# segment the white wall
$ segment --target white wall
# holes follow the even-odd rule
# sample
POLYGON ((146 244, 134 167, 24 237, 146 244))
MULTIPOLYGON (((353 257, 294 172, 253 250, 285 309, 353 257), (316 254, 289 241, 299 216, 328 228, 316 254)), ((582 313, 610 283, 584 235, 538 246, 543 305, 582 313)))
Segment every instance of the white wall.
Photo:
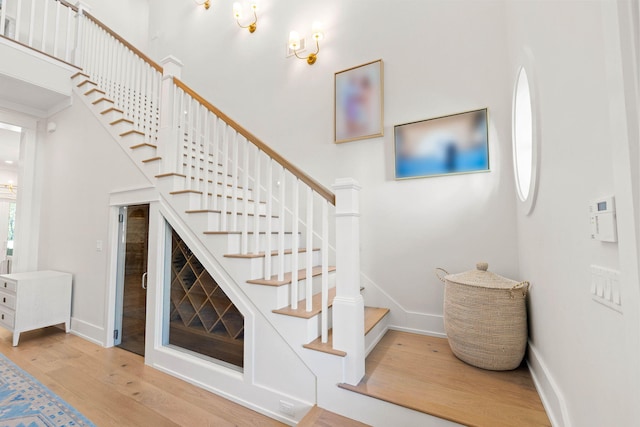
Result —
MULTIPOLYGON (((57 123, 57 130, 47 135, 40 155, 43 160, 41 218, 40 226, 39 269, 53 269, 73 273, 72 325, 97 334, 104 326, 106 304, 109 228, 109 192, 129 188, 148 186, 149 182, 120 147, 99 123, 94 115, 74 95, 74 106, 54 116, 49 120, 57 123), (97 239, 103 242, 103 251, 96 251, 97 239)), ((104 332, 90 338, 103 341, 104 332)))
MULTIPOLYGON (((622 248, 635 247, 635 232, 621 227, 620 244, 591 241, 589 233, 588 201, 596 197, 616 195, 620 207, 630 206, 630 183, 616 180, 616 175, 624 166, 617 148, 627 142, 613 139, 616 122, 609 117, 610 99, 607 69, 607 35, 603 26, 603 2, 592 1, 566 2, 519 1, 507 3, 510 67, 509 83, 514 81, 522 51, 528 47, 533 54, 541 124, 541 161, 539 193, 536 206, 530 216, 518 215, 520 274, 532 282, 530 305, 530 333, 536 374, 540 379, 557 425, 586 426, 628 426, 637 424, 638 379, 632 366, 638 363, 638 348, 626 338, 639 335, 638 325, 627 321, 637 316, 637 252, 621 252, 622 248), (590 294, 590 264, 622 270, 624 315, 617 313, 593 301, 590 294), (636 272, 621 267, 622 259, 636 258, 636 272)), ((631 215, 630 209, 619 213, 619 219, 631 215)))
POLYGON ((148 47, 149 33, 149 14, 150 0, 83 0, 83 3, 87 5, 91 14, 115 32, 123 37, 134 46, 144 52, 146 52, 148 47))
MULTIPOLYGON (((432 272, 438 265, 457 273, 474 267, 476 261, 487 260, 492 270, 519 279, 515 246, 515 208, 508 126, 509 109, 503 3, 498 1, 427 2, 421 1, 269 1, 261 2, 257 32, 251 34, 237 27, 232 18, 232 3, 215 2, 208 12, 190 1, 158 0, 150 12, 151 56, 157 60, 172 53, 185 63, 181 79, 246 128, 327 187, 338 177, 354 177, 362 186, 362 272, 410 312, 442 315, 443 288, 432 272), (399 181, 393 179, 393 125, 484 107, 489 107, 491 173, 399 181), (333 73, 382 57, 385 69, 385 137, 337 145, 333 144, 333 73), (289 30, 309 33, 314 20, 323 21, 327 33, 315 66, 293 58, 284 58, 289 30)), ((414 327, 434 331, 426 317, 414 327)), ((403 326, 399 315, 392 323, 403 326)))

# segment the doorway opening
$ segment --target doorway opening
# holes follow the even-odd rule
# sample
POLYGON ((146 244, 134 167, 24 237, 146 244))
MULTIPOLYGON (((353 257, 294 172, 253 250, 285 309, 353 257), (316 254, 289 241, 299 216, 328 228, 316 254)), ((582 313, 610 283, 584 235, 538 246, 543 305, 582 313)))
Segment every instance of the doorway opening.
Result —
POLYGON ((116 303, 116 327, 114 333, 114 345, 142 356, 145 352, 147 272, 149 229, 149 204, 120 207, 119 216, 118 265, 116 303))
POLYGON ((22 134, 22 128, 0 122, 0 274, 11 273, 15 227, 17 193, 18 189, 18 171, 20 156, 20 146, 22 134))

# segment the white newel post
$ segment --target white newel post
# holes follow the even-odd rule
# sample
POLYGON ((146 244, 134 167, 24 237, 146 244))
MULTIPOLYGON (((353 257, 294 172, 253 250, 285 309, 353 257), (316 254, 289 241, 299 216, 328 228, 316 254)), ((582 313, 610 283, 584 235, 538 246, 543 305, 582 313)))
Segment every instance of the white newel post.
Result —
POLYGON ((76 20, 76 29, 75 46, 73 59, 73 63, 79 67, 83 67, 82 61, 84 60, 83 55, 84 31, 83 26, 84 18, 83 11, 90 13, 90 7, 85 3, 81 1, 77 1, 75 5, 78 9, 78 10, 75 16, 76 20))
POLYGON ((333 302, 333 347, 347 353, 343 367, 343 382, 353 385, 358 384, 365 374, 364 321, 364 303, 360 290, 359 193, 360 187, 356 181, 350 178, 337 179, 333 186, 336 198, 335 208, 336 234, 336 296, 333 302))
POLYGON ((159 63, 163 68, 163 73, 161 85, 160 102, 160 128, 159 135, 158 154, 162 159, 162 166, 161 173, 169 173, 178 171, 178 148, 176 145, 178 142, 178 130, 175 124, 178 118, 174 117, 175 113, 175 87, 173 77, 180 79, 183 63, 178 59, 172 56, 168 56, 159 63))

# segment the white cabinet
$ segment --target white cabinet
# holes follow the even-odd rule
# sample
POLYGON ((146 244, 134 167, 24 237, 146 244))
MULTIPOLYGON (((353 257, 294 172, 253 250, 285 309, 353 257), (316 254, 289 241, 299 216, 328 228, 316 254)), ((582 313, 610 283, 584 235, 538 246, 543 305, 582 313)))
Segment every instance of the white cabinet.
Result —
POLYGON ((70 323, 72 274, 54 271, 41 271, 0 275, 0 326, 13 331, 13 346, 17 346, 21 332, 64 323, 66 332, 69 332, 70 323))

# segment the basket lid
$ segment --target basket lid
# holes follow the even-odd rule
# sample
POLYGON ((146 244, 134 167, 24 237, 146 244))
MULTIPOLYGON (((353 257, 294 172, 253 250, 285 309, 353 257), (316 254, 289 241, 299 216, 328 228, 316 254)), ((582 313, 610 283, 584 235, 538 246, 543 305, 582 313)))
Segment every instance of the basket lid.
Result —
POLYGON ((445 279, 452 282, 465 285, 499 289, 511 289, 519 283, 489 271, 487 262, 480 262, 476 264, 476 268, 477 269, 455 274, 449 274, 445 276, 445 279))

